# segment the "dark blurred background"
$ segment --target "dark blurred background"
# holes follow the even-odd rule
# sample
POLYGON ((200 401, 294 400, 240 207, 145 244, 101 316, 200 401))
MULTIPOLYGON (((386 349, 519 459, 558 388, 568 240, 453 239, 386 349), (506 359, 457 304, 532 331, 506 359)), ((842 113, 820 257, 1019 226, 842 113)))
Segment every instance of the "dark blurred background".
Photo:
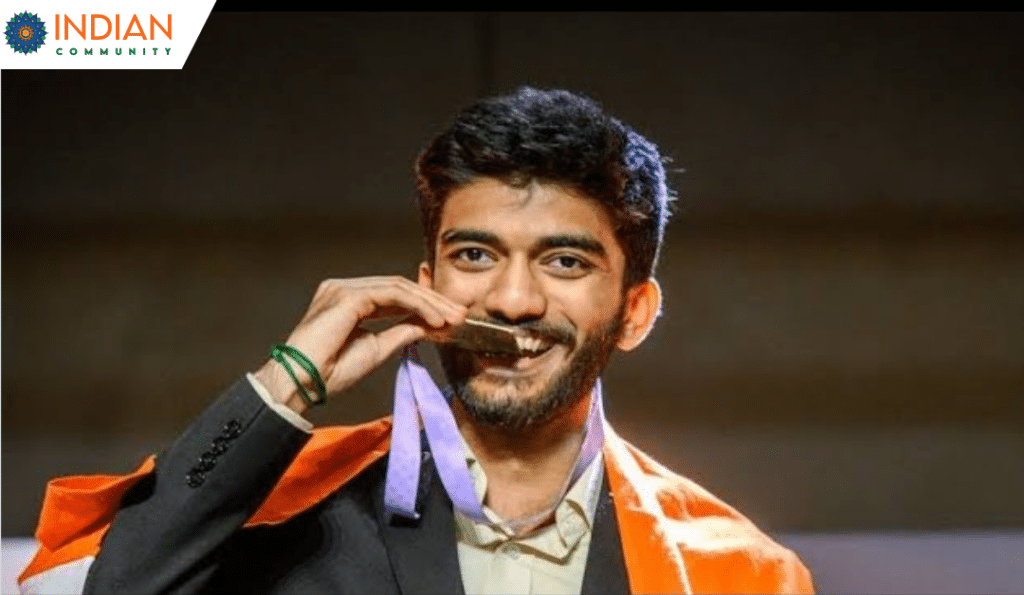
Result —
MULTIPOLYGON (((212 13, 183 71, 3 71, 2 76, 2 360, 3 536, 31 535, 47 478, 70 473, 124 473, 164 446, 226 386, 264 361, 270 344, 287 336, 322 278, 377 274, 414 274, 421 246, 410 167, 419 149, 473 98, 526 84, 564 87, 590 95, 656 142, 672 160, 680 210, 670 225, 659 274, 666 295, 664 315, 645 346, 614 361, 606 377, 609 417, 625 437, 701 483, 772 532, 898 531, 1024 528, 1024 114, 1024 17, 1020 14, 886 14, 212 13)), ((389 413, 393 361, 360 385, 350 398, 313 414, 317 424, 354 422, 389 413)))

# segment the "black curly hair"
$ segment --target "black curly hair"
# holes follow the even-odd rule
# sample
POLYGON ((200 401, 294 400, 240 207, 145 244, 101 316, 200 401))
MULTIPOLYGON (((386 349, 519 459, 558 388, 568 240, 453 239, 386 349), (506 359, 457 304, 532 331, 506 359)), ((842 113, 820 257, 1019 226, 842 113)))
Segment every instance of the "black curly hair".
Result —
POLYGON ((626 256, 624 287, 630 287, 653 276, 673 196, 667 186, 664 161, 656 146, 627 125, 605 113, 594 100, 563 90, 542 90, 524 86, 511 94, 482 100, 459 112, 451 126, 429 144, 416 161, 415 171, 428 263, 434 263, 434 246, 444 202, 450 192, 481 177, 493 177, 518 188, 535 181, 564 184, 605 205, 614 222, 616 234, 626 256))

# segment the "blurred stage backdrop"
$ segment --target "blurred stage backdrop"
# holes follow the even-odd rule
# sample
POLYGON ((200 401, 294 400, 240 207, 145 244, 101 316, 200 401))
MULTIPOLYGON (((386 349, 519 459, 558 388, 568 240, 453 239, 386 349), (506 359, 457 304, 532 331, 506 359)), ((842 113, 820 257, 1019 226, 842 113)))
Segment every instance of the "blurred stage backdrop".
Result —
MULTIPOLYGON (((167 444, 228 384, 265 361, 270 344, 286 338, 322 278, 413 273, 422 251, 410 167, 419 149, 473 98, 526 85, 565 87, 591 96, 655 141, 673 161, 680 209, 669 227, 659 275, 665 292, 664 315, 645 345, 615 360, 606 377, 608 415, 626 437, 727 500, 775 535, 886 534, 1001 535, 1024 551, 1024 200, 1024 14, 885 14, 213 13, 183 71, 5 71, 2 75, 2 342, 3 537, 31 536, 46 479, 65 473, 124 473, 167 444)), ((358 422, 389 412, 393 361, 347 397, 312 415, 318 424, 358 422)), ((813 567, 823 548, 801 551, 813 567)))

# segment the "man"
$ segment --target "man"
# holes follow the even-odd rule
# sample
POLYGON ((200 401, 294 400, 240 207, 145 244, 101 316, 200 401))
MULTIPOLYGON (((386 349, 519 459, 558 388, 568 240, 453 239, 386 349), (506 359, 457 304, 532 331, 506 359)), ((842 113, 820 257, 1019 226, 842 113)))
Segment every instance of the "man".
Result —
POLYGON ((523 89, 512 95, 484 100, 464 111, 420 156, 416 169, 426 249, 416 283, 396 276, 324 281, 303 318, 267 364, 229 389, 165 452, 126 477, 68 477, 50 482, 37 535, 41 549, 20 579, 25 592, 462 592, 475 593, 684 592, 808 592, 812 587, 809 574, 794 554, 771 541, 740 514, 688 480, 672 473, 618 437, 603 418, 599 376, 614 349, 629 351, 642 343, 660 311, 661 291, 653 276, 670 199, 657 147, 589 100, 566 92, 523 89), (344 404, 347 390, 393 354, 405 348, 396 385, 394 417, 354 427, 312 430, 302 415, 316 395, 344 404), (515 328, 523 351, 513 354, 445 342, 468 318, 515 328), (424 339, 435 340, 449 386, 444 396, 419 364, 413 344, 424 339), (398 316, 398 321, 373 332, 366 322, 398 316))

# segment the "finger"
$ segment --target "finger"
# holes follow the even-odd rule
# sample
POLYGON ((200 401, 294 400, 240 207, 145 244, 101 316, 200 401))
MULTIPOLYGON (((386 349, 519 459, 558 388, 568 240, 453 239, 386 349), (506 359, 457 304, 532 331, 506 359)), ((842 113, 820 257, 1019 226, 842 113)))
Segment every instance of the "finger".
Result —
POLYGON ((437 306, 450 324, 457 324, 462 322, 467 310, 465 306, 456 302, 444 295, 430 288, 421 285, 403 277, 392 277, 386 278, 386 282, 393 283, 403 288, 420 295, 437 306))
MULTIPOLYGON (((377 291, 390 287, 419 295, 434 305, 449 324, 461 324, 467 313, 467 308, 430 288, 424 287, 404 277, 398 276, 376 276, 350 279, 329 279, 322 282, 316 293, 307 318, 311 318, 340 301, 347 295, 365 290, 377 291)), ((370 313, 362 319, 395 316, 406 313, 392 308, 379 313, 370 313)))
POLYGON ((362 321, 379 322, 388 322, 394 324, 417 317, 405 308, 392 306, 380 306, 370 315, 361 319, 362 321))
POLYGON ((408 282, 407 288, 418 295, 420 295, 434 305, 443 316, 448 324, 455 325, 461 324, 464 320, 468 312, 466 307, 437 292, 432 289, 424 287, 414 283, 408 282))
POLYGON ((454 318, 456 314, 424 293, 404 284, 386 284, 361 291, 355 299, 360 300, 357 307, 359 320, 369 320, 382 315, 394 315, 402 311, 418 315, 422 320, 434 327, 440 327, 446 324, 449 318, 454 318))

